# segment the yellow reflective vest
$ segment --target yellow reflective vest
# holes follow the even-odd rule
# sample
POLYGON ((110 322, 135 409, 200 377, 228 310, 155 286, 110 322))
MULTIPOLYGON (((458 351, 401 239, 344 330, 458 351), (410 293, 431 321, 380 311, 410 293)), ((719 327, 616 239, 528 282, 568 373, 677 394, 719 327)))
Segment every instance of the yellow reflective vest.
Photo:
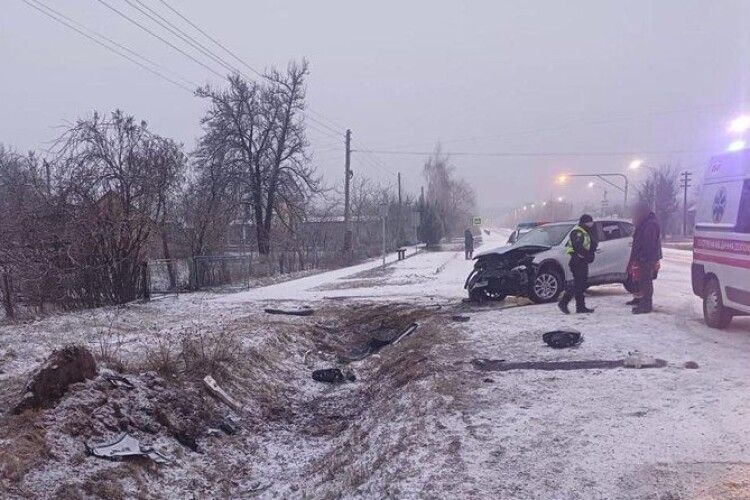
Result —
POLYGON ((582 236, 583 240, 583 245, 584 249, 588 252, 591 247, 591 239, 590 235, 586 229, 580 225, 576 225, 573 229, 569 238, 566 244, 566 251, 568 255, 573 255, 575 252, 572 242, 572 235, 576 232, 580 232, 582 236))

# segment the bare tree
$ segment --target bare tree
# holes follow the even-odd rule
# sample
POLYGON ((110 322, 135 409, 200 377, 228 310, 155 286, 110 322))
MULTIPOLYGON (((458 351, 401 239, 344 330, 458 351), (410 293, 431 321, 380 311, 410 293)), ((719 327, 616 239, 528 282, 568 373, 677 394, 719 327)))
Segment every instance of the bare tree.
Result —
POLYGON ((425 204, 431 206, 437 213, 447 234, 453 235, 460 234, 472 215, 475 208, 475 192, 465 180, 455 177, 455 169, 450 163, 449 155, 443 153, 439 143, 434 152, 425 162, 423 172, 427 185, 425 204))
POLYGON ((253 214, 259 253, 268 254, 271 249, 271 232, 274 219, 285 225, 291 225, 293 217, 298 217, 310 193, 317 190, 319 181, 306 153, 307 143, 303 116, 305 93, 304 81, 309 69, 304 60, 301 64, 291 63, 284 73, 273 70, 268 72, 263 83, 247 81, 238 75, 230 76, 228 89, 216 90, 207 86, 198 90, 196 94, 210 101, 210 109, 202 121, 204 133, 195 156, 203 161, 209 161, 225 168, 236 186, 233 194, 236 200, 245 197, 253 214))
POLYGON ((126 302, 136 297, 140 263, 144 260, 148 243, 164 219, 170 196, 174 194, 184 169, 185 158, 180 145, 149 131, 145 122, 139 122, 120 111, 116 111, 107 119, 95 113, 92 118, 78 121, 58 140, 55 150, 57 154, 56 165, 59 195, 67 209, 69 243, 66 248, 67 266, 90 271, 90 277, 103 287, 102 277, 109 277, 104 288, 98 290, 86 280, 80 283, 77 293, 86 295, 90 305, 126 302))
POLYGON ((242 200, 237 200, 231 189, 233 185, 227 169, 213 158, 199 158, 191 166, 191 176, 184 187, 179 206, 179 215, 180 226, 192 257, 209 254, 219 249, 226 236, 230 222, 235 215, 242 200))
POLYGON ((678 199, 679 193, 678 178, 679 170, 669 165, 663 165, 650 171, 648 178, 638 188, 640 201, 647 203, 654 211, 661 226, 663 231, 667 231, 670 218, 678 209, 679 205, 678 199))

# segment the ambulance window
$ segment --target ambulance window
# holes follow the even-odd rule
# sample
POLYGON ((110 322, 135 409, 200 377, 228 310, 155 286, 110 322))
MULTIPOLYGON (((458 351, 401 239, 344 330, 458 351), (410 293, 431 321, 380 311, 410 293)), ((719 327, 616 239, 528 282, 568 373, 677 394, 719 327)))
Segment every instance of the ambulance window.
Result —
POLYGON ((737 232, 750 233, 750 180, 746 180, 744 183, 741 198, 737 220, 737 232))
POLYGON ((621 229, 623 236, 628 237, 633 236, 635 229, 633 224, 626 222, 620 222, 621 229))

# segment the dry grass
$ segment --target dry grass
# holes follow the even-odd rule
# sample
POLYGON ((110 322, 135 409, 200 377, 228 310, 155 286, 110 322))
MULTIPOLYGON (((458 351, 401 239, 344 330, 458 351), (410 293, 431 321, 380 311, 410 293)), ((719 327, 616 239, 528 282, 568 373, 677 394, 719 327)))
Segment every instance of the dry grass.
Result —
POLYGON ((196 326, 192 326, 178 332, 162 331, 154 332, 145 343, 144 361, 138 366, 141 370, 154 371, 166 378, 201 378, 209 374, 214 375, 221 374, 228 366, 233 364, 242 352, 242 348, 239 335, 236 331, 228 328, 220 328, 216 330, 202 329, 196 326))
POLYGON ((16 483, 20 482, 28 471, 51 456, 46 441, 46 430, 37 421, 38 412, 28 411, 20 415, 10 415, 0 420, 0 440, 7 441, 3 448, 3 453, 0 453, 0 478, 5 481, 16 483))

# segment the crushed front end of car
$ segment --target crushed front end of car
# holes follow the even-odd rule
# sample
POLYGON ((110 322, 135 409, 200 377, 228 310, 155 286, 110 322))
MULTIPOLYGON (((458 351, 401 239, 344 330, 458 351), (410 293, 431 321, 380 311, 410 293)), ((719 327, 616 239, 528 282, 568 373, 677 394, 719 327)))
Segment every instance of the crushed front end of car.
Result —
POLYGON ((470 300, 479 302, 486 301, 501 301, 508 295, 527 297, 536 275, 538 266, 534 262, 534 256, 538 253, 549 249, 549 247, 537 245, 513 246, 478 255, 473 269, 465 281, 464 287, 468 292, 470 300))

